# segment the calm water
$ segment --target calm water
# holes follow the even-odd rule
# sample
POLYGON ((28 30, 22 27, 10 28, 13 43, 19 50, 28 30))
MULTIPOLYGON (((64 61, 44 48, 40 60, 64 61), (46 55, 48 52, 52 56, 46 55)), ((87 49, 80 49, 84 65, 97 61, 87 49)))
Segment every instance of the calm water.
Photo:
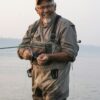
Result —
MULTIPOLYGON (((27 75, 26 71, 29 67, 30 65, 28 61, 20 60, 17 56, 15 50, 10 50, 12 51, 6 50, 2 51, 0 51, 0 100, 32 100, 31 93, 32 95, 31 88, 31 79, 27 77, 27 75)), ((76 62, 74 63, 72 69, 71 67, 70 80, 70 95, 68 99, 69 100, 100 100, 100 54, 97 58, 97 56, 80 56, 80 54, 77 58, 76 62)))

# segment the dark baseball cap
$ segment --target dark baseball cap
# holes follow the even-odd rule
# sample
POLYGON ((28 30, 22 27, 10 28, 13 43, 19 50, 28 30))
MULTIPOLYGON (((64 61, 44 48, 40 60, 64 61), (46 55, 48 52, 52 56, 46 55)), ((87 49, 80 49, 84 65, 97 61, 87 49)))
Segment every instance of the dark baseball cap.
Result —
POLYGON ((36 0, 36 5, 41 5, 42 2, 53 3, 55 1, 53 0, 36 0))

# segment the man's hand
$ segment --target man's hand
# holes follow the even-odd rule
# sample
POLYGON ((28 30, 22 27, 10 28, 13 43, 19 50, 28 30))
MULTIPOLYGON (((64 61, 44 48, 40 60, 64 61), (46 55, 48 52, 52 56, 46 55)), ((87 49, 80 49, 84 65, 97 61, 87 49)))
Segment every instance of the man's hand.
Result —
POLYGON ((43 54, 40 54, 37 58, 37 62, 39 65, 43 65, 47 63, 48 59, 48 58, 47 54, 41 53, 43 54))
POLYGON ((22 59, 30 60, 32 56, 32 50, 29 48, 20 48, 18 52, 19 52, 19 56, 20 55, 22 59))
POLYGON ((25 51, 23 53, 23 59, 30 60, 32 57, 32 50, 29 48, 25 49, 25 51))

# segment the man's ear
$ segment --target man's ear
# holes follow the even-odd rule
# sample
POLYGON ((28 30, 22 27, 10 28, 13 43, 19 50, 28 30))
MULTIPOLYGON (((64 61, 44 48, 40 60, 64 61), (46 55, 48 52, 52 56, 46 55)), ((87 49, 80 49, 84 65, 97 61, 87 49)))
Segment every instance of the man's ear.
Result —
POLYGON ((38 13, 38 9, 35 7, 36 12, 38 13))
POLYGON ((37 8, 35 7, 36 12, 37 12, 37 8))

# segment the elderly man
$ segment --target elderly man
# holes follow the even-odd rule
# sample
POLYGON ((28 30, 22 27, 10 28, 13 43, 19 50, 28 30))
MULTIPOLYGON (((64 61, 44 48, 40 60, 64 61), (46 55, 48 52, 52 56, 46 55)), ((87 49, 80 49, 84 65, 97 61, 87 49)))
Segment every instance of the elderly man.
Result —
POLYGON ((32 69, 32 86, 33 96, 33 100, 66 100, 69 95, 69 74, 70 70, 71 62, 75 61, 79 48, 77 42, 77 37, 74 24, 72 23, 68 20, 55 13, 56 9, 56 5, 54 1, 55 0, 36 0, 36 7, 35 9, 37 13, 40 17, 41 18, 34 23, 35 24, 30 25, 26 33, 20 46, 23 45, 27 47, 20 48, 18 49, 18 53, 19 57, 23 59, 29 60, 31 61, 32 69), (35 45, 39 45, 37 47, 33 46, 35 45), (31 47, 28 46, 32 45, 31 46, 31 47))

